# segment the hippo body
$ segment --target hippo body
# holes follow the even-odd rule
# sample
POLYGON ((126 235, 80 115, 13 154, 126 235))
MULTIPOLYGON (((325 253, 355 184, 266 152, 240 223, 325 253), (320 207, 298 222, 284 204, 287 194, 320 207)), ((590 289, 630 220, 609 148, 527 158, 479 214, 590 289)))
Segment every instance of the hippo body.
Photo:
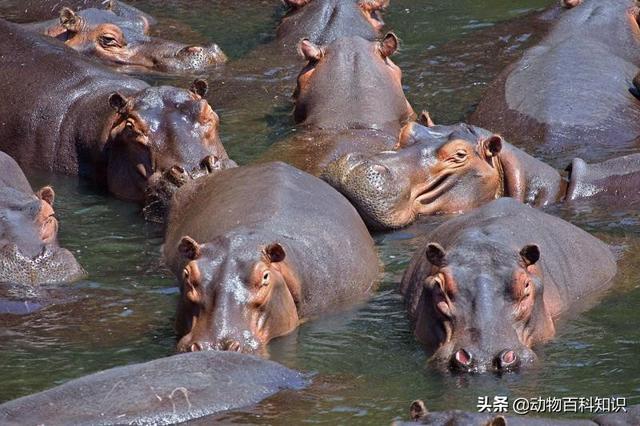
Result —
POLYGON ((121 17, 112 10, 98 9, 86 9, 76 12, 68 8, 62 8, 59 19, 29 24, 25 24, 26 28, 60 40, 70 47, 89 57, 96 58, 109 65, 116 66, 125 71, 142 71, 179 73, 202 71, 209 67, 226 61, 226 57, 217 44, 202 46, 191 45, 165 40, 147 35, 148 21, 142 17, 121 17))
POLYGON ((151 87, 143 81, 125 76, 88 61, 64 45, 5 21, 0 21, 0 55, 4 58, 0 65, 3 77, 2 86, 6 97, 20 99, 19 103, 5 102, 0 105, 0 147, 24 167, 47 170, 90 178, 122 199, 142 201, 147 186, 156 174, 174 165, 191 168, 208 155, 223 159, 228 157, 218 137, 218 117, 202 97, 206 92, 206 82, 197 81, 190 91, 167 86, 151 87), (25 83, 24 71, 29 71, 30 79, 25 83))
POLYGON ((86 273, 69 251, 58 246, 57 240, 58 222, 54 215, 53 204, 55 195, 52 188, 46 187, 35 194, 17 163, 5 153, 0 152, 0 168, 2 172, 0 178, 0 282, 30 285, 70 282, 84 277, 86 273))
POLYGON ((472 124, 491 129, 548 161, 555 167, 559 167, 578 157, 591 161, 601 161, 612 157, 619 152, 637 150, 640 133, 640 102, 630 93, 631 83, 640 65, 640 31, 637 20, 638 10, 633 0, 617 0, 607 1, 587 0, 578 7, 564 12, 553 29, 540 44, 527 50, 521 59, 507 68, 488 89, 485 96, 469 119, 472 124))
POLYGON ((322 173, 322 178, 348 198, 359 212, 369 227, 375 229, 390 229, 409 225, 420 216, 466 212, 504 195, 536 207, 587 198, 594 203, 626 203, 640 201, 640 154, 633 154, 594 164, 588 164, 577 157, 566 170, 559 171, 505 141, 499 136, 485 129, 467 124, 423 126, 417 123, 411 123, 403 127, 395 150, 380 152, 372 155, 346 154, 330 164, 322 173))
POLYGON ((401 287, 416 336, 433 355, 432 360, 440 366, 465 371, 507 370, 532 362, 535 356, 530 347, 553 337, 555 333, 554 320, 580 300, 599 294, 609 288, 616 271, 616 262, 608 246, 582 230, 556 217, 548 215, 510 198, 501 198, 469 213, 449 220, 429 234, 427 246, 416 253, 403 277, 401 287))
POLYGON ((320 180, 282 163, 269 163, 220 171, 186 184, 174 196, 163 250, 166 263, 179 279, 182 295, 177 317, 177 329, 181 338, 178 350, 222 349, 256 351, 272 338, 289 333, 297 327, 300 321, 364 300, 370 294, 378 277, 379 265, 372 239, 357 213, 344 197, 320 180))
POLYGON ((317 44, 329 44, 338 38, 357 36, 373 42, 379 35, 379 31, 384 25, 380 15, 381 11, 387 6, 388 1, 372 0, 312 0, 308 1, 290 0, 284 0, 290 6, 290 10, 282 20, 277 30, 277 40, 286 50, 294 52, 300 40, 306 38, 317 44))
POLYGON ((403 92, 400 69, 389 59, 398 47, 398 41, 394 34, 388 34, 381 42, 372 42, 359 37, 347 37, 339 39, 326 46, 319 46, 307 41, 301 44, 301 51, 309 62, 298 75, 298 83, 294 96, 295 100, 294 119, 299 125, 299 131, 292 137, 276 143, 263 157, 264 161, 285 161, 315 175, 319 174, 329 162, 348 152, 375 152, 392 148, 402 125, 415 115, 403 92))
POLYGON ((300 389, 306 386, 307 380, 299 373, 272 362, 248 355, 234 353, 203 352, 187 354, 181 354, 144 363, 113 368, 86 376, 45 391, 4 403, 0 407, 0 422, 4 425, 33 424, 61 425, 76 424, 145 424, 164 425, 180 423, 229 410, 251 406, 283 389, 300 389))

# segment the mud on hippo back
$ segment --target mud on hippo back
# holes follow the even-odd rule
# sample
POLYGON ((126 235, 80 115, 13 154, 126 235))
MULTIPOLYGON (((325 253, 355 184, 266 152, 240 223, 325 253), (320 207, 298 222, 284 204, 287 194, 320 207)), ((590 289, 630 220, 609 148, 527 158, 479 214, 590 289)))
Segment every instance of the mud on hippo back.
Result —
POLYGON ((290 8, 277 30, 277 38, 279 43, 290 49, 294 49, 304 37, 314 43, 321 44, 328 44, 339 38, 357 36, 372 41, 376 39, 384 25, 382 18, 382 11, 389 5, 389 0, 283 0, 290 8))
POLYGON ((226 57, 217 44, 206 46, 189 45, 147 36, 148 22, 144 17, 122 17, 110 10, 100 9, 88 9, 77 12, 64 6, 60 11, 60 19, 40 23, 30 24, 26 27, 62 41, 70 47, 84 54, 126 71, 148 71, 177 73, 182 72, 200 72, 213 65, 226 62, 226 57))
POLYGON ((205 99, 207 83, 197 79, 189 90, 168 86, 149 86, 146 82, 125 76, 86 59, 62 44, 26 30, 17 25, 0 21, 0 53, 7 59, 0 62, 7 95, 21 100, 18 104, 0 103, 0 120, 9 124, 0 127, 0 147, 23 166, 90 178, 120 198, 133 201, 143 201, 147 190, 162 173, 175 165, 188 169, 195 167, 208 156, 221 160, 228 158, 218 136, 219 118, 205 99), (27 67, 30 71, 30 79, 26 82, 22 71, 27 67))
POLYGON ((68 250, 59 247, 57 240, 58 224, 53 207, 55 193, 51 187, 44 187, 34 194, 26 178, 17 163, 6 154, 0 151, 0 168, 2 172, 0 178, 0 283, 10 283, 30 285, 69 282, 82 278, 86 273, 68 250))
POLYGON ((320 180, 283 163, 266 163, 221 171, 195 180, 180 188, 173 198, 163 251, 166 262, 180 283, 181 293, 176 320, 179 351, 195 351, 213 349, 262 353, 270 339, 290 333, 303 321, 328 312, 334 312, 366 299, 375 286, 379 272, 379 263, 372 239, 354 208, 336 191, 320 180))
POLYGON ((507 371, 531 364, 536 358, 532 347, 553 337, 555 333, 555 319, 570 308, 584 307, 578 303, 603 292, 609 287, 616 272, 615 259, 608 246, 591 235, 559 218, 548 215, 510 198, 502 198, 469 213, 451 219, 427 235, 427 244, 416 252, 402 280, 401 288, 416 338, 425 345, 435 367, 463 372, 507 371))

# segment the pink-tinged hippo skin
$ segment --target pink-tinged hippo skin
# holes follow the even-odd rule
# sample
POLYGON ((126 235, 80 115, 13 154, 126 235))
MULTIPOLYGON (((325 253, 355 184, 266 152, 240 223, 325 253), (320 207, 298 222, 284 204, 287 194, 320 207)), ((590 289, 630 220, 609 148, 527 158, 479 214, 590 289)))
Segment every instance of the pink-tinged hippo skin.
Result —
POLYGON ((277 30, 277 39, 280 44, 291 50, 295 49, 299 42, 305 38, 316 44, 329 44, 338 38, 358 36, 370 41, 376 40, 380 35, 380 31, 384 26, 382 15, 383 11, 389 4, 389 0, 283 0, 289 8, 287 15, 283 18, 277 30))
POLYGON ((26 178, 17 163, 6 154, 0 151, 0 234, 0 282, 31 286, 42 284, 71 282, 82 278, 87 274, 69 251, 59 246, 57 240, 58 224, 53 207, 55 196, 54 190, 47 185, 34 194, 26 178))
POLYGON ((156 20, 151 16, 136 8, 118 0, 24 0, 20 2, 20 7, 15 7, 10 4, 6 5, 0 5, 0 16, 5 19, 16 22, 29 23, 48 20, 58 18, 62 9, 66 7, 71 9, 76 12, 86 9, 103 9, 110 10, 118 16, 132 23, 144 20, 146 29, 150 26, 156 24, 156 20))
POLYGON ((320 315, 345 309, 366 300, 375 288, 379 279, 380 265, 372 238, 355 210, 343 196, 321 180, 283 163, 265 163, 220 171, 194 180, 181 187, 174 195, 163 248, 164 260, 178 280, 181 294, 176 319, 179 351, 226 350, 265 354, 267 344, 271 339, 291 333, 302 322, 320 315))
POLYGON ((554 337, 556 319, 564 312, 581 308, 580 301, 600 295, 610 287, 617 268, 613 254, 607 245, 584 231, 561 219, 544 213, 506 196, 446 222, 426 236, 427 244, 416 252, 402 279, 401 289, 416 338, 424 344, 434 368, 459 372, 504 372, 531 365, 537 357, 531 348, 554 337))
POLYGON ((598 415, 590 419, 543 418, 526 415, 518 415, 470 412, 455 410, 436 412, 431 412, 427 410, 423 401, 417 400, 411 404, 410 411, 411 421, 393 421, 392 426, 430 425, 435 426, 635 426, 640 424, 640 405, 626 407, 626 411, 598 415))
POLYGON ((594 164, 588 164, 581 159, 574 159, 566 169, 559 171, 508 143, 500 136, 485 129, 463 123, 452 125, 437 125, 428 122, 428 115, 423 114, 423 123, 409 123, 402 129, 395 149, 372 154, 346 154, 328 165, 320 176, 349 199, 371 229, 393 229, 409 225, 422 216, 464 213, 500 197, 510 197, 536 207, 588 198, 591 203, 640 203, 640 154, 633 154, 594 164))
POLYGON ((303 375, 274 362, 249 355, 227 352, 202 352, 176 355, 143 363, 114 368, 69 381, 51 389, 4 403, 0 407, 0 423, 7 426, 30 424, 62 425, 77 424, 107 425, 124 424, 168 425, 197 419, 231 410, 249 407, 284 389, 297 390, 307 387, 308 379, 303 375))
POLYGON ((41 169, 89 178, 121 199, 142 202, 150 182, 174 165, 189 169, 197 166, 206 156, 228 159, 218 134, 219 118, 204 97, 207 91, 207 82, 197 79, 189 90, 168 86, 151 86, 140 80, 125 76, 89 61, 63 44, 5 21, 0 21, 0 57, 0 72, 3 76, 2 87, 6 96, 21 101, 0 103, 0 148, 9 154, 24 168, 41 169), (30 75, 25 81, 25 69, 30 75))
POLYGON ((144 17, 130 18, 122 18, 111 10, 97 9, 88 9, 77 12, 65 7, 61 9, 59 19, 55 20, 25 25, 25 27, 62 41, 68 46, 87 56, 98 59, 109 65, 116 66, 126 71, 185 73, 201 72, 212 66, 226 62, 227 58, 216 43, 207 46, 189 45, 146 35, 148 24, 144 17))
POLYGON ((300 130, 292 137, 275 144, 262 158, 266 161, 284 161, 312 174, 319 175, 327 164, 342 155, 352 152, 377 152, 394 147, 400 127, 416 116, 403 91, 401 69, 390 59, 399 47, 399 40, 392 32, 379 41, 369 41, 359 37, 345 37, 323 46, 304 40, 299 44, 300 52, 308 62, 299 74, 294 95, 294 118, 300 130))
POLYGON ((578 156, 589 162, 606 160, 620 154, 633 152, 638 149, 640 138, 640 101, 632 94, 633 86, 632 81, 640 65, 640 28, 638 24, 639 8, 634 0, 585 0, 582 4, 563 13, 549 34, 537 45, 527 50, 521 59, 511 65, 489 86, 484 97, 470 117, 470 123, 493 130, 519 146, 549 162, 554 167, 562 167, 578 156))

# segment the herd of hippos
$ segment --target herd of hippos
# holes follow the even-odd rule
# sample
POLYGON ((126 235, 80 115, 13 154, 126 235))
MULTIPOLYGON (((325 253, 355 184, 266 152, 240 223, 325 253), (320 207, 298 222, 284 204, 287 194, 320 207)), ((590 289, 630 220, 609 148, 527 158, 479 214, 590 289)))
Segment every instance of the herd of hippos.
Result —
MULTIPOLYGON (((176 326, 180 355, 97 373, 40 393, 0 405, 0 424, 134 423, 169 424, 253 404, 281 389, 305 387, 307 377, 258 356, 271 339, 291 333, 302 322, 368 299, 380 277, 380 263, 370 232, 404 227, 426 215, 457 214, 431 232, 410 263, 399 285, 416 338, 424 344, 435 368, 460 372, 511 371, 535 363, 533 347, 554 337, 554 320, 580 299, 608 290, 616 273, 616 259, 606 244, 570 223, 535 208, 589 198, 590 202, 632 204, 640 199, 640 153, 635 153, 640 137, 640 31, 640 6, 633 0, 565 0, 543 39, 497 77, 467 123, 435 125, 426 111, 417 115, 403 93, 400 68, 390 59, 400 44, 393 32, 382 36, 382 12, 389 0, 284 0, 290 9, 279 25, 275 42, 284 55, 302 55, 306 61, 297 78, 293 116, 299 128, 295 136, 276 144, 255 164, 238 166, 226 153, 218 134, 219 119, 206 99, 208 82, 196 79, 190 88, 150 85, 126 72, 196 73, 227 60, 218 45, 196 46, 147 36, 154 18, 120 1, 25 1, 23 25, 0 20, 0 86, 6 100, 0 107, 0 281, 31 285, 72 282, 87 275, 71 253, 58 245, 53 188, 32 189, 21 169, 40 169, 90 179, 116 197, 141 204, 145 218, 165 224, 164 260, 180 284, 176 326), (155 390, 136 384, 143 374, 155 390), (549 165, 529 153, 555 161, 549 165)), ((553 420, 517 419, 459 412, 429 413, 421 411, 414 418, 426 424, 556 424, 553 420)), ((575 424, 640 424, 640 410, 630 407, 627 414, 604 416, 575 424)))

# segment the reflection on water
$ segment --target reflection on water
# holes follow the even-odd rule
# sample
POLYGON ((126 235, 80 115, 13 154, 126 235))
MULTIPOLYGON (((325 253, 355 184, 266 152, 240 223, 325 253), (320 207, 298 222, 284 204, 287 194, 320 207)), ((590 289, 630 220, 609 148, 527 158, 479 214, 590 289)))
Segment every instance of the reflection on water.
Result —
MULTIPOLYGON (((301 393, 277 395, 249 412, 223 415, 221 419, 241 423, 297 424, 303 421, 351 424, 383 424, 406 413, 411 399, 424 398, 429 409, 475 409, 478 396, 627 396, 630 403, 640 403, 638 304, 640 300, 639 218, 636 209, 600 209, 585 203, 549 209, 613 244, 622 257, 616 286, 600 304, 561 323, 558 339, 540 350, 540 363, 530 370, 503 376, 459 376, 436 373, 429 368, 423 351, 411 335, 403 304, 395 289, 414 250, 424 244, 422 234, 444 218, 375 237, 387 270, 380 291, 369 303, 353 311, 306 323, 296 333, 273 342, 269 349, 272 358, 294 368, 317 373, 314 386, 301 393)), ((11 399, 111 366, 148 360, 172 353, 175 342, 172 327, 177 291, 170 273, 159 262, 162 233, 156 226, 144 223, 135 207, 112 199, 73 179, 30 175, 33 186, 51 182, 57 190, 56 210, 61 220, 61 244, 74 251, 91 278, 73 285, 42 289, 21 306, 15 289, 0 287, 0 325, 0 401, 11 399)), ((142 0, 130 2, 160 18, 160 36, 195 42, 216 41, 235 62, 211 72, 209 98, 222 119, 222 137, 232 157, 242 164, 252 161, 277 140, 292 132, 290 96, 301 60, 281 57, 268 43, 281 10, 271 0, 164 1, 142 0)), ((402 52, 394 59, 403 69, 407 95, 417 110, 428 107, 439 122, 459 121, 479 99, 484 88, 506 62, 535 39, 527 24, 532 22, 527 14, 553 2, 540 0, 428 0, 394 0, 385 20, 403 40, 402 52), (524 16, 508 25, 495 23, 524 16)), ((152 83, 188 86, 193 77, 147 77, 152 83)))

